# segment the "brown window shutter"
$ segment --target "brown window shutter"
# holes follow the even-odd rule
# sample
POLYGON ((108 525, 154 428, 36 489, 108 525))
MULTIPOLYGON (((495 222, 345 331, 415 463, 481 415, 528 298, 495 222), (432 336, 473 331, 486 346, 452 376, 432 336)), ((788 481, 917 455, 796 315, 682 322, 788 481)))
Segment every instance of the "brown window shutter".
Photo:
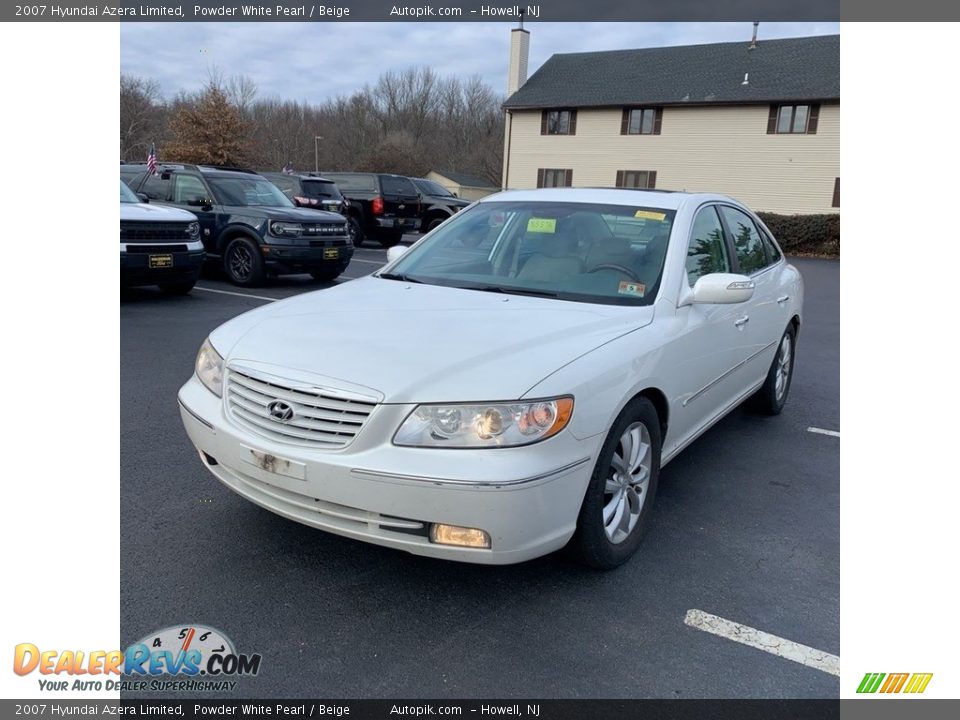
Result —
POLYGON ((628 127, 630 112, 630 108, 623 108, 622 114, 620 134, 623 135, 628 135, 628 127))
POLYGON ((653 128, 653 134, 660 135, 661 133, 663 110, 662 108, 657 108, 655 111, 655 116, 653 128))
POLYGON ((577 110, 575 109, 570 110, 570 114, 569 135, 576 135, 577 110))
POLYGON ((566 169, 565 172, 565 187, 572 187, 572 177, 573 173, 572 169, 566 169))
POLYGON ((779 105, 771 105, 768 118, 767 130, 767 134, 776 134, 777 121, 779 110, 779 105))
POLYGON ((810 106, 807 130, 807 134, 816 134, 818 126, 820 104, 815 104, 810 106))
POLYGON ((840 206, 840 189, 839 176, 835 180, 835 182, 832 203, 832 207, 839 208, 840 206))
POLYGON ((619 188, 623 188, 624 175, 624 171, 618 170, 616 174, 616 182, 615 187, 619 188))
POLYGON ((545 171, 542 167, 537 172, 537 188, 544 188, 544 179, 545 171))
POLYGON ((541 120, 541 135, 547 135, 547 119, 549 111, 543 109, 541 120))
POLYGON ((654 189, 656 186, 656 181, 657 171, 649 171, 647 181, 647 189, 654 189))

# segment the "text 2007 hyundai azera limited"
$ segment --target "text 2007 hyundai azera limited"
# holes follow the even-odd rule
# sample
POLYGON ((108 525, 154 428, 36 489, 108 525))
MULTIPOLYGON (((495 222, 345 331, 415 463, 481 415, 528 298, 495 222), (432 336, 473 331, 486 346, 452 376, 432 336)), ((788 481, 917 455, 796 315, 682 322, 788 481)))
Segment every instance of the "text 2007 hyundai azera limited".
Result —
POLYGON ((378 274, 244 313, 213 331, 198 352, 195 373, 179 393, 183 422, 207 469, 236 493, 276 513, 322 530, 423 555, 477 563, 515 563, 569 546, 587 563, 604 569, 618 566, 636 550, 649 520, 661 467, 731 409, 749 397, 766 413, 780 413, 789 391, 803 300, 803 283, 761 220, 727 196, 622 190, 548 189, 506 192, 486 198, 447 221, 403 254, 391 250, 392 261, 378 274))

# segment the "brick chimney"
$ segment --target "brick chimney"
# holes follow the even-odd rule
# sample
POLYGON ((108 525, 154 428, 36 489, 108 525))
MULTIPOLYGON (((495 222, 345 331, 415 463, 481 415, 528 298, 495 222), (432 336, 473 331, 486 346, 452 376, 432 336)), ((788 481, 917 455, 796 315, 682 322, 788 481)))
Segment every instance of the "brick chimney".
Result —
POLYGON ((521 27, 515 28, 511 31, 510 53, 507 96, 511 96, 526 82, 528 70, 529 46, 529 32, 521 27))

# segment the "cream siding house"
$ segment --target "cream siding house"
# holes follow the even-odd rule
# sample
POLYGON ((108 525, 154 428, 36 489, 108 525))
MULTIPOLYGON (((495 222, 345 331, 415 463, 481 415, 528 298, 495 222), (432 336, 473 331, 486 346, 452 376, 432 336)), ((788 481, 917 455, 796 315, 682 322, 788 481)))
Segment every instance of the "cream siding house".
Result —
POLYGON ((432 170, 424 177, 439 184, 462 199, 472 201, 478 200, 493 193, 498 192, 500 188, 491 186, 489 182, 477 177, 457 172, 432 170))
MULTIPOLYGON (((714 191, 732 195, 755 210, 787 214, 839 212, 840 165, 839 36, 792 39, 554 56, 525 83, 521 69, 511 64, 511 84, 520 88, 504 103, 507 111, 503 187, 526 188, 551 185, 653 187, 658 189, 714 191)), ((522 49, 528 41, 511 43, 522 49)))

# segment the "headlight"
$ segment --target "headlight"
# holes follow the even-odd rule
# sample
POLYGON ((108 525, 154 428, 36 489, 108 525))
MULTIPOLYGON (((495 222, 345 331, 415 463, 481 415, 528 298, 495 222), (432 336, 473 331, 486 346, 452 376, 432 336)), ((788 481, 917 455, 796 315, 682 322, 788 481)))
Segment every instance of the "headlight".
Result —
POLYGON ((187 227, 187 233, 190 238, 195 239, 199 237, 200 233, 200 226, 198 222, 194 221, 189 223, 187 227))
POLYGON ((270 233, 276 236, 282 237, 293 236, 300 236, 303 230, 302 225, 296 223, 280 222, 271 222, 269 226, 270 233))
POLYGON ((571 397, 511 403, 493 403, 462 405, 419 405, 405 420, 394 437, 394 444, 404 446, 463 448, 512 447, 531 444, 555 435, 567 425, 571 417, 574 403, 571 397))
POLYGON ((195 372, 203 385, 217 396, 222 398, 223 364, 223 359, 212 346, 208 338, 203 343, 197 355, 195 367, 195 372))

